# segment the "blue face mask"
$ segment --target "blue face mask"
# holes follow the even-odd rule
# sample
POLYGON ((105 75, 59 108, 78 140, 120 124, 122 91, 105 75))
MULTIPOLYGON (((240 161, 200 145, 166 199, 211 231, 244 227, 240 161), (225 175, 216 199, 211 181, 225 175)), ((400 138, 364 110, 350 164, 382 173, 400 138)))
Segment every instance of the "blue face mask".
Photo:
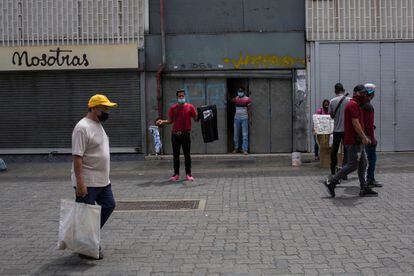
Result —
POLYGON ((178 103, 183 104, 187 101, 186 100, 185 98, 180 98, 176 101, 178 101, 178 103))
POLYGON ((238 91, 238 95, 240 98, 244 97, 245 93, 240 91, 238 91))

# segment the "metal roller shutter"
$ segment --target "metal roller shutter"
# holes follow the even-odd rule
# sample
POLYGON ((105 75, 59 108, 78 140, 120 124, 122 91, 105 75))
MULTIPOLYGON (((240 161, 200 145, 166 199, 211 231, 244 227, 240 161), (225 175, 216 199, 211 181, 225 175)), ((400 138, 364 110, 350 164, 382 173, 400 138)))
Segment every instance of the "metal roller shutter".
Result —
POLYGON ((110 119, 103 125, 110 139, 110 147, 136 148, 139 153, 142 149, 142 138, 139 73, 131 70, 89 70, 87 71, 52 71, 30 72, 1 72, 0 77, 0 114, 1 122, 0 149, 28 149, 47 149, 54 148, 67 149, 71 148, 71 135, 74 125, 87 113, 87 103, 89 98, 96 93, 106 94, 112 101, 119 103, 119 108, 113 110, 110 115, 110 119))
POLYGON ((370 43, 315 43, 315 58, 313 62, 319 65, 313 73, 313 93, 317 101, 313 102, 312 113, 320 106, 323 98, 332 98, 334 84, 339 81, 343 83, 346 90, 352 94, 353 87, 359 83, 372 82, 377 84, 377 91, 373 103, 375 110, 376 137, 379 141, 378 150, 385 151, 414 151, 414 132, 412 126, 414 122, 414 99, 411 95, 411 89, 414 85, 413 73, 414 51, 414 43, 408 42, 394 42, 384 43, 372 42, 370 43))

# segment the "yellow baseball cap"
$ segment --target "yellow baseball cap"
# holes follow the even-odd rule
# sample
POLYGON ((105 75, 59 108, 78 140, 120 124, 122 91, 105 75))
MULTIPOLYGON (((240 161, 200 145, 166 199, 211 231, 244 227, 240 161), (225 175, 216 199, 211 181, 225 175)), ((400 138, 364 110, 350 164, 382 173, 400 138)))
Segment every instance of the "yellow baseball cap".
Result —
POLYGON ((97 94, 93 96, 92 96, 89 101, 88 104, 88 108, 92 108, 100 105, 108 107, 117 107, 118 105, 119 104, 110 101, 105 95, 97 94))

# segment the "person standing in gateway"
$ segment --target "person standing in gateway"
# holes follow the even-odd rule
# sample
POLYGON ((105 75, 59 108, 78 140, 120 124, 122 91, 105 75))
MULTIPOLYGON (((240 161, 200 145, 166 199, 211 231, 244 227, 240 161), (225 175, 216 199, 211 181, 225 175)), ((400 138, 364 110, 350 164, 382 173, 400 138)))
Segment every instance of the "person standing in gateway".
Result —
MULTIPOLYGON (((96 94, 89 99, 88 106, 89 110, 86 116, 78 122, 73 131, 72 136, 72 149, 73 161, 71 173, 72 184, 76 191, 76 202, 80 202, 93 205, 96 203, 101 206, 101 228, 102 228, 115 208, 115 202, 111 187, 111 183, 109 178, 110 168, 110 162, 109 139, 101 123, 105 121, 109 118, 108 110, 117 106, 117 104, 112 102, 104 95, 96 94)), ((103 258, 102 250, 99 247, 99 259, 103 258)), ((91 258, 80 253, 80 257, 87 258, 91 258)))
POLYGON ((248 153, 249 140, 248 136, 249 132, 249 125, 251 125, 252 119, 251 108, 252 100, 247 96, 244 88, 241 86, 237 92, 237 96, 231 100, 235 103, 236 110, 234 117, 234 149, 232 153, 237 153, 240 149, 240 142, 239 144, 240 136, 240 131, 242 135, 242 149, 244 154, 247 155, 248 153))
POLYGON ((185 161, 186 181, 195 181, 191 173, 191 158, 190 154, 191 148, 191 140, 190 136, 191 130, 191 117, 194 121, 198 121, 198 116, 195 106, 186 102, 185 91, 181 89, 176 91, 177 103, 171 106, 168 111, 169 120, 164 120, 160 119, 156 121, 156 125, 161 126, 167 124, 173 124, 171 137, 173 152, 174 175, 170 177, 170 181, 174 182, 179 181, 180 155, 180 149, 183 148, 183 150, 185 161))

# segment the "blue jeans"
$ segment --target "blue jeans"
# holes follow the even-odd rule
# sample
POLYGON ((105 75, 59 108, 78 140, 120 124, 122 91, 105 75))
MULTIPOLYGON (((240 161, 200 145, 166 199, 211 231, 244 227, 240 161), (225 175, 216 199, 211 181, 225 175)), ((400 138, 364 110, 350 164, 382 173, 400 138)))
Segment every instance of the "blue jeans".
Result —
POLYGON ((347 159, 348 157, 347 163, 332 177, 331 183, 338 184, 340 180, 345 176, 354 171, 358 169, 358 175, 361 189, 366 188, 367 184, 366 185, 365 175, 367 164, 367 159, 365 151, 365 146, 362 144, 353 144, 351 145, 345 145, 345 149, 347 152, 347 159))
POLYGON ((242 132, 242 147, 243 151, 247 151, 249 142, 248 139, 248 128, 249 126, 248 119, 239 119, 235 118, 234 121, 234 149, 237 150, 239 149, 240 131, 242 132))
POLYGON ((376 149, 377 145, 366 145, 365 149, 367 154, 368 162, 367 177, 367 181, 375 181, 375 176, 374 176, 376 164, 377 157, 376 153, 376 149))
POLYGON ((76 196, 76 202, 87 203, 85 204, 95 205, 95 201, 99 205, 101 205, 101 229, 108 219, 115 208, 115 202, 111 188, 111 184, 104 187, 87 187, 88 194, 84 197, 80 197, 76 196))

